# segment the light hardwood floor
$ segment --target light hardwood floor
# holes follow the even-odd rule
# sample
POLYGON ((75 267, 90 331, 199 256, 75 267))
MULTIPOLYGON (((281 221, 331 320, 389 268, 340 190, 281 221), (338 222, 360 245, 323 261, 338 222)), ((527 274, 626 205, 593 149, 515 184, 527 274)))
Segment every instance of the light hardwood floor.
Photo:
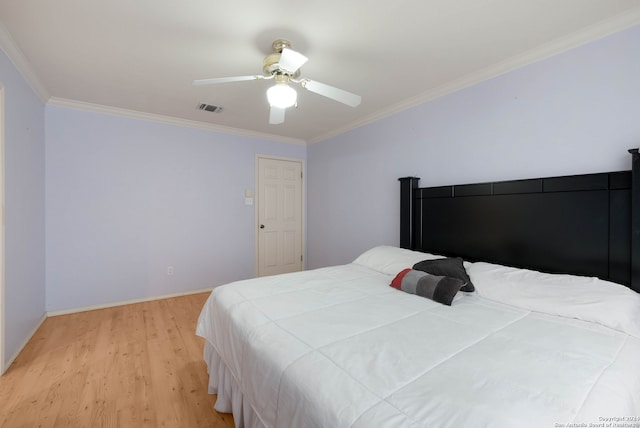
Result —
POLYGON ((48 318, 0 380, 0 427, 206 427, 225 428, 234 426, 232 415, 217 413, 213 408, 215 397, 207 394, 208 375, 202 358, 203 340, 195 335, 196 320, 209 293, 199 294, 48 318))

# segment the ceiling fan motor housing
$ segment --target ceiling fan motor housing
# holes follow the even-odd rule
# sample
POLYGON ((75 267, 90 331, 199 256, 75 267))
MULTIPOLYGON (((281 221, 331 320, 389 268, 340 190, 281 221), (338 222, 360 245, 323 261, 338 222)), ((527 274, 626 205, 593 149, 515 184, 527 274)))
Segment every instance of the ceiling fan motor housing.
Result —
POLYGON ((263 70, 265 74, 270 75, 280 75, 284 74, 296 79, 300 74, 300 69, 297 70, 292 74, 282 69, 279 64, 281 55, 283 49, 286 48, 290 49, 291 45, 289 41, 281 39, 277 39, 271 44, 275 52, 266 56, 263 62, 263 70))

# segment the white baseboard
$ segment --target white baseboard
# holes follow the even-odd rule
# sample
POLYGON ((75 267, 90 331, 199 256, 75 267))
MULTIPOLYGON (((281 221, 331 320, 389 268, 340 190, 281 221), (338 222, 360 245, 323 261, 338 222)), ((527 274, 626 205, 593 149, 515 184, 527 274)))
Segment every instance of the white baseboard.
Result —
POLYGON ((14 355, 9 358, 5 363, 3 368, 4 372, 0 373, 0 376, 6 372, 13 362, 31 339, 40 327, 47 317, 47 315, 45 312, 37 324, 23 342, 18 348, 14 355))
POLYGON ((107 304, 94 305, 83 307, 60 310, 56 311, 50 311, 46 313, 46 317, 52 317, 69 314, 107 308, 121 306, 131 304, 140 303, 171 298, 196 294, 212 291, 214 287, 178 293, 163 295, 145 298, 117 302, 105 303, 107 304))

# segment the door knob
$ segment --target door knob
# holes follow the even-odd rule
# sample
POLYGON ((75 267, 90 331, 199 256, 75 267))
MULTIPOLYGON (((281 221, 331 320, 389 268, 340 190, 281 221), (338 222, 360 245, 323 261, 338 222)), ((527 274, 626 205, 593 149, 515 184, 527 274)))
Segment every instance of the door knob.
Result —
POLYGON ((265 227, 264 223, 263 225, 262 223, 260 226, 260 229, 264 229, 265 227))

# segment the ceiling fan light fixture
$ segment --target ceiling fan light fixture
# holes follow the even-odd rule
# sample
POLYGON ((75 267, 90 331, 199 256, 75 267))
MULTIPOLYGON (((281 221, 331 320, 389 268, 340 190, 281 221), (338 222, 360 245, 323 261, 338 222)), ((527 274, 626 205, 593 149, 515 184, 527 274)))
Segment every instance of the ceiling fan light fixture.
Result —
POLYGON ((291 107, 295 105, 297 101, 297 92, 291 87, 286 83, 277 83, 273 86, 267 90, 267 98, 269 103, 271 107, 286 108, 291 107))

